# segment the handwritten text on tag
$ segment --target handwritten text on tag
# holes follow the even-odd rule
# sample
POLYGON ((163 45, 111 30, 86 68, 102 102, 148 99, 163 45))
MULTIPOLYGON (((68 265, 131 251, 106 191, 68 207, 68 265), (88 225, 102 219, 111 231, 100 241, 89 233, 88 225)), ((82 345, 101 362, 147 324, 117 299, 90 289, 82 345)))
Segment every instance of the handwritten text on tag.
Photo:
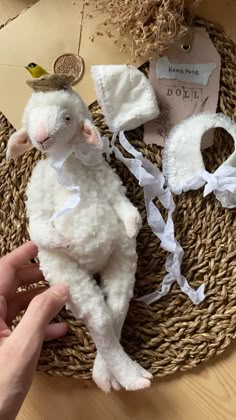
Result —
POLYGON ((171 63, 166 56, 160 58, 157 63, 157 75, 158 79, 169 79, 180 80, 185 82, 189 82, 202 84, 206 86, 208 82, 209 78, 213 71, 216 67, 216 63, 198 64, 187 64, 171 63))

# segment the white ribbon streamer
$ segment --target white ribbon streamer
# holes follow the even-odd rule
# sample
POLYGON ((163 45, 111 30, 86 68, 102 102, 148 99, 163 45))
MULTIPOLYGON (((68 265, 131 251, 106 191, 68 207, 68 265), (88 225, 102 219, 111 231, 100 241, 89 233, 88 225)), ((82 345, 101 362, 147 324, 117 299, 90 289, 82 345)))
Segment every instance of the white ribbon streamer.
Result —
POLYGON ((168 273, 164 278, 162 284, 161 289, 142 297, 136 300, 142 301, 149 304, 159 299, 168 293, 173 283, 177 281, 182 291, 196 304, 200 303, 205 297, 203 284, 196 290, 192 289, 189 285, 186 279, 181 273, 181 265, 184 252, 182 248, 175 238, 174 233, 174 227, 172 217, 175 208, 175 204, 169 188, 164 188, 165 179, 160 170, 154 166, 151 162, 144 158, 142 154, 134 149, 125 136, 123 130, 119 134, 119 141, 125 150, 135 158, 125 158, 119 150, 114 144, 116 133, 113 135, 112 144, 110 151, 113 151, 117 159, 124 163, 136 178, 144 189, 144 194, 148 223, 154 234, 161 240, 161 247, 170 253, 167 258, 165 266, 168 273), (153 202, 157 196, 161 203, 168 211, 168 216, 166 224, 160 212, 153 202))
MULTIPOLYGON (((77 144, 73 144, 73 145, 62 150, 57 150, 56 153, 49 155, 49 161, 52 167, 57 173, 58 181, 64 188, 72 192, 76 193, 66 201, 61 209, 53 214, 49 221, 52 223, 58 218, 65 214, 70 210, 73 209, 79 205, 81 197, 80 194, 80 187, 71 181, 73 180, 66 176, 63 170, 63 166, 65 162, 73 152, 76 158, 81 161, 84 165, 88 166, 92 166, 101 163, 102 159, 102 150, 88 149, 88 153, 82 152, 77 144)), ((85 152, 86 150, 86 144, 85 146, 85 152)))
POLYGON ((63 166, 65 162, 68 157, 68 154, 66 157, 56 160, 48 159, 51 160, 51 164, 52 168, 56 171, 59 183, 65 188, 69 191, 76 192, 76 194, 69 198, 64 204, 61 210, 57 211, 53 215, 49 220, 51 223, 71 209, 75 208, 80 202, 80 187, 75 185, 71 180, 71 179, 66 176, 63 171, 63 166))

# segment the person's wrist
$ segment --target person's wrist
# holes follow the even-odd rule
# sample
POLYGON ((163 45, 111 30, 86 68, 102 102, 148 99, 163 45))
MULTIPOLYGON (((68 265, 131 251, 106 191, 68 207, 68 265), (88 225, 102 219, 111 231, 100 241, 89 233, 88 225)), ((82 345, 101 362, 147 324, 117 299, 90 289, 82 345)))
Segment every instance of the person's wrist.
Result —
POLYGON ((18 411, 13 410, 13 401, 12 403, 9 399, 9 394, 8 396, 6 395, 7 391, 8 388, 6 387, 5 391, 1 392, 0 399, 0 419, 3 420, 15 420, 16 416, 18 411))

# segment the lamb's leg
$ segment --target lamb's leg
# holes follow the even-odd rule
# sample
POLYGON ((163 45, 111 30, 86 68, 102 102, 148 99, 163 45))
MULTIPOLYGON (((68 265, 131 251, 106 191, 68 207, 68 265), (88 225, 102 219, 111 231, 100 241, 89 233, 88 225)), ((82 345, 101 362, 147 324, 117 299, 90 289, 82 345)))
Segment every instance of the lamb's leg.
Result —
MULTIPOLYGON (((112 314, 113 320, 113 325, 118 339, 120 340, 121 333, 128 309, 130 300, 133 295, 133 290, 135 281, 136 263, 137 258, 135 250, 135 243, 127 238, 126 237, 121 247, 115 251, 111 257, 109 262, 102 274, 103 291, 106 298, 107 304, 112 314)), ((105 360, 98 351, 95 361, 93 371, 93 379, 98 385, 100 381, 107 384, 107 389, 113 388, 117 390, 120 389, 120 385, 112 374, 105 360)), ((147 372, 145 377, 151 379, 152 375, 147 372)))
MULTIPOLYGON (((102 291, 88 273, 80 268, 75 261, 71 260, 67 255, 62 252, 54 251, 40 251, 39 256, 41 267, 46 279, 52 284, 59 281, 68 284, 70 288, 71 299, 70 304, 73 313, 77 318, 82 316, 88 327, 98 351, 103 357, 110 371, 118 383, 125 388, 129 390, 141 389, 149 386, 150 382, 148 374, 139 364, 131 360, 124 351, 118 340, 113 327, 113 320, 107 304, 105 303, 102 291)), ((98 385, 107 392, 106 385, 100 381, 98 385)))

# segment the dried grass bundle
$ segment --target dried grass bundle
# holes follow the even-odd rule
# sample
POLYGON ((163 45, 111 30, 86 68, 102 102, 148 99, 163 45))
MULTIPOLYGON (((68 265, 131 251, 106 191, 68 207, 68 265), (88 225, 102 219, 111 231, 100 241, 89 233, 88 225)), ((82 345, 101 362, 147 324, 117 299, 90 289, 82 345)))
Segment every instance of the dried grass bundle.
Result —
MULTIPOLYGON (((143 57, 150 56, 155 52, 159 53, 170 46, 171 43, 177 38, 184 35, 187 26, 184 17, 184 0, 100 0, 96 2, 96 9, 106 11, 107 15, 104 22, 104 32, 110 37, 115 36, 115 31, 117 31, 122 40, 121 50, 126 52, 130 52, 133 57, 143 57)), ((99 31, 96 35, 103 35, 104 33, 99 31)))

